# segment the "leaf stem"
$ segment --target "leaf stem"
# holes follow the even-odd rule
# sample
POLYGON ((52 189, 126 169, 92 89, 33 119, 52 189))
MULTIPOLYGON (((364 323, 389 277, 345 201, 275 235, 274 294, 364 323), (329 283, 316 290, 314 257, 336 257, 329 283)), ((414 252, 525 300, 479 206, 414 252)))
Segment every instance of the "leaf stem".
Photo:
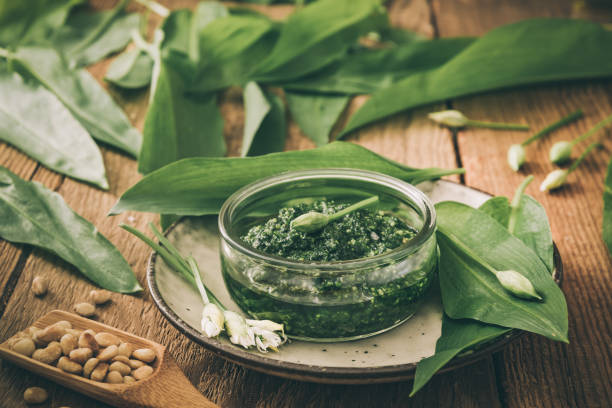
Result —
POLYGON ((148 9, 154 12, 165 19, 170 13, 169 9, 153 0, 134 0, 138 3, 142 5, 148 9))
POLYGON ((566 116, 542 129, 521 143, 522 146, 526 146, 531 143, 539 139, 553 131, 582 117, 583 116, 583 112, 580 108, 566 116))
POLYGON ((379 201, 379 196, 373 196, 368 198, 351 205, 351 206, 345 208, 345 209, 341 210, 336 213, 329 215, 328 222, 335 220, 342 217, 347 214, 369 205, 375 203, 379 201))
POLYGON ((533 175, 530 175, 524 179, 517 189, 513 198, 510 204, 511 210, 508 223, 508 230, 510 234, 514 234, 515 229, 522 198, 525 190, 528 185, 533 181, 534 177, 533 175))
POLYGON ((505 130, 529 130, 529 125, 519 124, 504 123, 492 122, 481 121, 475 120, 468 120, 465 125, 467 126, 496 129, 505 130))
POLYGON ((194 277, 195 282, 199 292, 205 304, 212 302, 216 304, 222 311, 226 310, 224 306, 221 303, 214 295, 211 291, 206 288, 202 281, 198 265, 194 258, 191 256, 186 259, 186 260, 194 277))
POLYGON ((599 147, 602 145, 598 142, 592 142, 579 157, 578 159, 574 161, 568 169, 567 172, 568 174, 574 171, 588 155, 594 148, 599 147))
POLYGON ((585 133, 582 135, 578 137, 571 142, 570 143, 572 147, 581 142, 584 141, 592 136, 597 132, 610 123, 612 123, 612 115, 610 115, 599 122, 585 133))

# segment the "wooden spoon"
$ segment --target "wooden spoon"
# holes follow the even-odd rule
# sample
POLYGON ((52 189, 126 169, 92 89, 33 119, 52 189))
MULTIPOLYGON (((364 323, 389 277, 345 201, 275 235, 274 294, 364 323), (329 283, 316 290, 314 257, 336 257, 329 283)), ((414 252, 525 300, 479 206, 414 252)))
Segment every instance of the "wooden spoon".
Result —
POLYGON ((54 310, 42 317, 32 325, 37 328, 44 328, 56 322, 64 320, 69 321, 76 330, 92 329, 96 332, 106 332, 114 334, 121 340, 131 344, 138 348, 150 348, 156 352, 156 358, 152 365, 155 371, 147 378, 130 384, 111 384, 94 381, 78 375, 67 373, 51 365, 46 364, 12 351, 8 346, 7 342, 0 344, 0 357, 12 362, 28 370, 65 386, 69 388, 116 407, 179 408, 191 407, 198 408, 213 408, 218 406, 200 394, 185 376, 164 346, 148 340, 83 317, 60 310, 54 310))

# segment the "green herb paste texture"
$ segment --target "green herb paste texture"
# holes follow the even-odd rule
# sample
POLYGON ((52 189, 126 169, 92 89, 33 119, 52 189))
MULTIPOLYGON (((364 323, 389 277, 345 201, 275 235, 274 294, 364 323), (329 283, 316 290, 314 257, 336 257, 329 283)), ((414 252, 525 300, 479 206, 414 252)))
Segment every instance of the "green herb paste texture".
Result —
POLYGON ((319 231, 308 233, 300 232, 290 228, 291 221, 301 215, 311 211, 332 214, 348 206, 350 204, 337 204, 332 201, 321 200, 308 204, 302 204, 280 209, 277 215, 263 224, 252 227, 241 239, 250 246, 263 252, 296 261, 317 261, 321 262, 351 260, 379 255, 398 247, 414 236, 416 231, 399 218, 382 212, 365 209, 357 210, 329 223, 319 231))

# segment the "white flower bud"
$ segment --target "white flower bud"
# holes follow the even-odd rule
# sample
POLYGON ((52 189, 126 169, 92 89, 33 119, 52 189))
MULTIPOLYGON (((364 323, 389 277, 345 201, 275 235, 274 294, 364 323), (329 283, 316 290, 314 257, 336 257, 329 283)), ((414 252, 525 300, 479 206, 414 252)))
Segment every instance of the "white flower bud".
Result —
POLYGON ((223 328, 225 319, 224 318, 223 311, 216 305, 212 303, 209 303, 204 306, 202 313, 202 322, 201 320, 202 331, 209 337, 215 337, 219 335, 223 328))
POLYGON ((290 227, 298 231, 307 233, 316 231, 324 227, 328 222, 328 216, 324 214, 317 212, 311 211, 298 217, 291 221, 290 227))
POLYGON ((572 148, 573 147, 571 143, 566 141, 562 141, 554 144, 551 149, 549 153, 549 157, 551 162, 555 164, 562 164, 566 162, 571 158, 572 148))
POLYGON ((428 118, 440 124, 453 128, 466 126, 468 122, 468 118, 459 111, 455 110, 444 110, 446 111, 433 112, 428 114, 428 118))
POLYGON ((525 156, 526 158, 525 150, 523 146, 519 144, 512 144, 508 150, 507 155, 507 160, 509 165, 514 171, 518 171, 525 162, 525 156))
POLYGON ((542 300, 542 298, 537 292, 528 278, 516 271, 512 270, 507 270, 505 271, 497 271, 496 274, 498 280, 503 287, 509 292, 515 296, 525 299, 533 299, 542 300))
POLYGON ((541 184, 540 187, 540 191, 548 191, 556 189, 562 186, 565 182, 569 173, 568 170, 562 169, 558 169, 549 173, 541 184))
POLYGON ((247 325, 245 319, 237 313, 230 311, 224 311, 225 323, 225 327, 232 343, 240 345, 247 349, 252 346, 256 345, 254 337, 253 329, 247 325))

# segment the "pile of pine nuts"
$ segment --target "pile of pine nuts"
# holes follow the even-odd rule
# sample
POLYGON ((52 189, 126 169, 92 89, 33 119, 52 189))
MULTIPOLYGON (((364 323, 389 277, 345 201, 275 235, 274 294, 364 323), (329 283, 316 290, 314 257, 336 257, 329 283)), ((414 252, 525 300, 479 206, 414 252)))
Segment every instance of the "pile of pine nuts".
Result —
POLYGON ((43 329, 32 327, 18 333, 8 340, 8 345, 13 351, 44 363, 55 366, 65 372, 85 377, 95 381, 117 384, 126 383, 132 383, 149 377, 155 371, 151 365, 156 359, 155 351, 148 348, 136 349, 130 344, 122 341, 112 333, 104 332, 97 333, 90 329, 84 330, 73 329, 71 323, 67 321, 59 321, 43 329))

